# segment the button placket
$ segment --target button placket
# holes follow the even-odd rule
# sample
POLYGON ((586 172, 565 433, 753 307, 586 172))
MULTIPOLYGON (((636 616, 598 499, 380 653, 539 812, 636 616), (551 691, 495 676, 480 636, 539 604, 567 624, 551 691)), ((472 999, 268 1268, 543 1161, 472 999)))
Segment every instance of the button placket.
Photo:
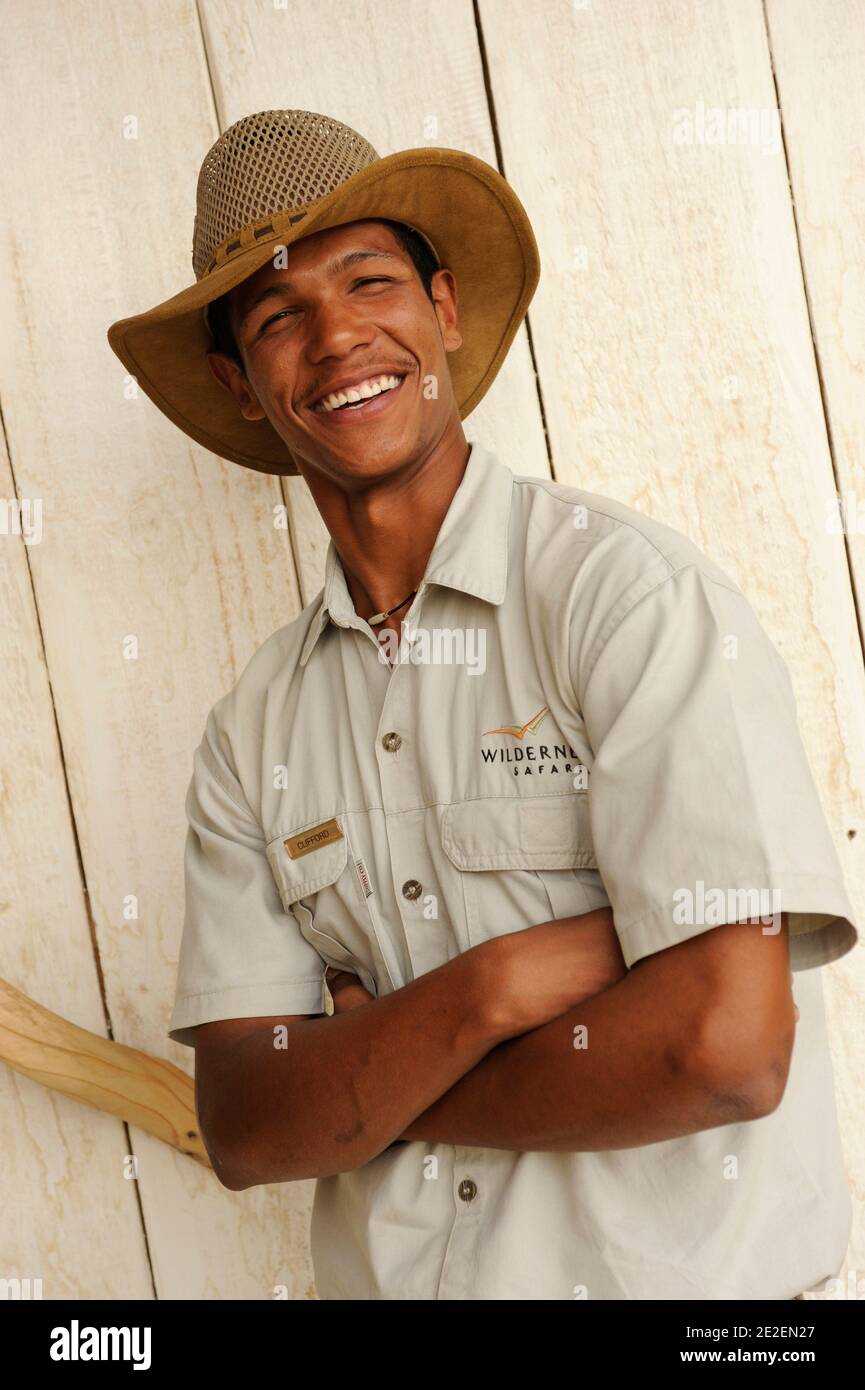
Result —
POLYGON ((414 687, 420 673, 408 661, 397 665, 391 675, 379 722, 376 749, 394 900, 400 921, 405 952, 415 978, 448 959, 448 951, 438 919, 425 916, 425 896, 431 889, 435 893, 434 870, 425 836, 426 808, 418 804, 421 779, 417 761, 412 712, 415 707, 414 687))
POLYGON ((437 1296, 439 1300, 464 1300, 471 1297, 476 1260, 477 1245, 482 1233, 486 1180, 483 1151, 473 1147, 453 1146, 452 1188, 453 1196, 453 1221, 442 1269, 437 1296))
MULTIPOLYGON (((410 835, 404 844, 405 836, 391 837, 391 816, 404 802, 406 785, 417 785, 418 777, 409 720, 410 692, 406 686, 407 676, 399 662, 391 672, 384 698, 377 732, 376 749, 381 798, 388 849, 388 864, 402 936, 401 950, 412 973, 416 973, 416 963, 411 947, 410 934, 402 908, 406 901, 402 894, 402 886, 412 875, 403 871, 403 862, 414 858, 411 852, 410 835)), ((397 816, 397 823, 404 831, 409 817, 397 816)))

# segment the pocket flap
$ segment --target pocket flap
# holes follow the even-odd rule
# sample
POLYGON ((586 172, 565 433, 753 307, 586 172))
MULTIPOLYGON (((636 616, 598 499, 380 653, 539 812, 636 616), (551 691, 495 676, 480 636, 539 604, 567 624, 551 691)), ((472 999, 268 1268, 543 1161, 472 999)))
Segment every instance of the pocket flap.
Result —
POLYGON ((442 846, 452 863, 460 870, 517 869, 597 868, 591 833, 587 790, 569 793, 533 796, 493 797, 449 804, 444 810, 442 821, 442 846))
POLYGON ((285 907, 335 882, 344 870, 347 862, 348 842, 342 821, 336 816, 325 821, 308 824, 278 837, 268 843, 266 852, 285 907))

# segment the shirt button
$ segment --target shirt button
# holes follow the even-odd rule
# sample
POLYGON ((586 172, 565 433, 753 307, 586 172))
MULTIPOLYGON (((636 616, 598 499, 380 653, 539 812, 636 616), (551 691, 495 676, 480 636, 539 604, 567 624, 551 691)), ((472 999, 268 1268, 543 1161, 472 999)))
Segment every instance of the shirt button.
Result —
POLYGON ((396 752, 401 746, 402 740, 400 735, 395 732, 387 732, 382 739, 382 745, 387 751, 396 752))
POLYGON ((470 1178, 466 1178, 461 1181, 458 1188, 458 1194, 461 1200, 467 1203, 473 1200, 477 1192, 477 1187, 474 1181, 470 1178))
POLYGON ((415 900, 422 894, 422 884, 416 880, 408 880, 402 886, 402 892, 405 897, 410 900, 415 900))

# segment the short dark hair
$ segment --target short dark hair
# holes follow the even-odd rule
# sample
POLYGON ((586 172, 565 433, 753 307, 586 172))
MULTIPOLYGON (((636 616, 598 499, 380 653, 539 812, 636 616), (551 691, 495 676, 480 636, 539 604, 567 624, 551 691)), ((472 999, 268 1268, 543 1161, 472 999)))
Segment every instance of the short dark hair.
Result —
MULTIPOLYGON (((425 238, 408 225, 391 219, 370 219, 381 222, 388 227, 414 264, 426 294, 432 302, 431 279, 439 264, 425 238)), ((243 370, 243 363, 230 322, 228 292, 210 303, 207 310, 207 320, 210 328, 211 340, 209 350, 227 355, 243 370)))

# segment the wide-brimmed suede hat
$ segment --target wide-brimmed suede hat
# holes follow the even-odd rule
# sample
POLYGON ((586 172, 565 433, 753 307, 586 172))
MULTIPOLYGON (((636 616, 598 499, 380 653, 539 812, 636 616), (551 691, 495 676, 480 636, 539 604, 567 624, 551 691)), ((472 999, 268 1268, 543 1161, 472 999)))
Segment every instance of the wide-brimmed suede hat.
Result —
POLYGON ((447 357, 460 418, 465 418, 489 390, 531 301, 540 273, 538 250, 527 214, 512 188, 496 169, 473 155, 449 148, 416 148, 381 157, 361 135, 335 119, 304 110, 271 110, 248 115, 230 126, 207 153, 199 171, 192 251, 195 283, 148 311, 116 321, 108 330, 108 343, 140 387, 168 418, 194 440, 219 456, 258 471, 282 475, 300 472, 289 449, 267 420, 245 421, 233 397, 217 382, 205 358, 212 346, 205 307, 255 272, 283 248, 322 229, 375 217, 406 223, 428 240, 439 265, 451 269, 457 281, 462 345, 447 357))

